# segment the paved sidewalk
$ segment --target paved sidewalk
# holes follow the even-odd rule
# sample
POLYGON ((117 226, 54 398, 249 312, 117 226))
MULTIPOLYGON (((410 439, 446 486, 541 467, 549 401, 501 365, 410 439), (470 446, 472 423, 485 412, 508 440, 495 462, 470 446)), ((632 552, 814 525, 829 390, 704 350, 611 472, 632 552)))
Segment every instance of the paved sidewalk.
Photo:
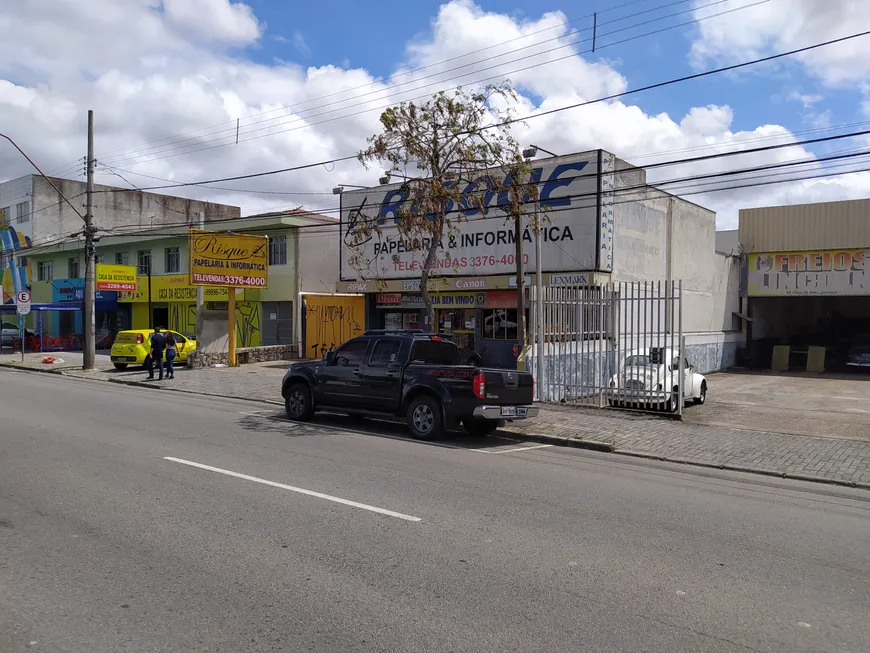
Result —
MULTIPOLYGON (((870 443, 866 439, 866 429, 853 440, 843 436, 849 430, 836 428, 837 413, 829 413, 819 424, 828 424, 837 437, 829 437, 824 426, 813 434, 793 434, 777 432, 773 424, 766 430, 752 430, 695 422, 691 418, 681 421, 669 417, 609 410, 587 409, 555 405, 543 406, 539 417, 533 420, 508 424, 504 432, 535 438, 552 438, 554 443, 564 444, 605 443, 618 452, 689 463, 744 470, 860 486, 870 489, 870 443)), ((64 374, 124 383, 141 383, 151 387, 282 404, 279 383, 289 364, 274 362, 231 368, 214 368, 198 370, 179 369, 174 380, 147 383, 144 371, 101 371, 85 373, 78 370, 65 370, 64 374)))

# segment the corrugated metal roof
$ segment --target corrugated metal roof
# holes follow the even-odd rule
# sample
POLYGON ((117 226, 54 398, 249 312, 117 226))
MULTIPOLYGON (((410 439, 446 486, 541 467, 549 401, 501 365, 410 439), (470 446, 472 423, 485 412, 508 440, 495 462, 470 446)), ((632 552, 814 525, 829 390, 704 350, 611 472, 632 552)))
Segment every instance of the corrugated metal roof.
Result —
POLYGON ((773 252, 870 247, 870 199, 843 201, 748 209, 741 209, 739 213, 739 241, 747 252, 773 252))

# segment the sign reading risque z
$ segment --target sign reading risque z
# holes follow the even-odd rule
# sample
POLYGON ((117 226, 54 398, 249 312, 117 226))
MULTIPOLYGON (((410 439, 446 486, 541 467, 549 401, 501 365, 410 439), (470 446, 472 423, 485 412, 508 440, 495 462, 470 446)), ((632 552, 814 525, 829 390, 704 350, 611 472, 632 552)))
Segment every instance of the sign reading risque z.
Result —
POLYGON ((268 284, 268 237, 232 233, 205 231, 190 229, 189 234, 189 271, 191 285, 212 286, 239 288, 266 288, 268 284))

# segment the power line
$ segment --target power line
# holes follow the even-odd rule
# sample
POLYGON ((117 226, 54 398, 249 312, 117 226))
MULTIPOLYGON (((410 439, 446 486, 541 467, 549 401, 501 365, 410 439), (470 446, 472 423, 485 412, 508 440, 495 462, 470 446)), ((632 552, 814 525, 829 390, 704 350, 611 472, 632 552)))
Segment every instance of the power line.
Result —
MULTIPOLYGON (((360 85, 313 98, 299 104, 305 104, 369 87, 377 83, 385 83, 391 80, 447 63, 489 50, 545 32, 593 17, 594 13, 582 16, 508 40, 446 59, 409 70, 404 70, 393 74, 384 79, 376 79, 360 85)), ((130 151, 151 144, 225 125, 233 125, 232 130, 235 130, 236 119, 227 121, 194 130, 157 139, 137 145, 110 151, 106 155, 112 155, 130 151)), ((648 0, 631 0, 622 4, 600 10, 598 14, 608 13, 619 9, 638 4, 648 0)), ((246 116, 243 120, 279 111, 291 109, 299 105, 287 105, 246 116)), ((678 4, 690 0, 681 0, 670 4, 678 4)), ((631 14, 622 18, 632 17, 640 14, 631 14)))
MULTIPOLYGON (((365 113, 382 110, 394 105, 398 100, 392 101, 392 103, 348 114, 320 120, 259 135, 241 139, 236 141, 235 129, 226 131, 233 131, 230 135, 205 141, 198 139, 184 139, 198 141, 189 145, 152 152, 143 151, 123 157, 122 161, 132 160, 132 164, 140 164, 195 153, 229 145, 247 142, 300 129, 305 129, 326 123, 351 117, 365 113), (228 142, 190 150, 188 148, 228 139, 228 142), (154 157, 141 161, 130 159, 137 154, 154 157)), ((611 43, 598 45, 596 50, 599 50, 632 41, 652 35, 724 15, 769 2, 771 0, 759 0, 754 3, 726 10, 718 13, 677 24, 611 43)), ((470 82, 471 87, 510 75, 544 66, 585 54, 593 52, 591 49, 580 52, 572 52, 564 56, 552 59, 544 62, 533 64, 517 69, 470 82)), ((599 35, 600 38, 631 29, 688 12, 684 11, 647 21, 599 35)), ((296 116, 288 120, 266 127, 246 131, 245 134, 250 134, 266 130, 270 130, 283 125, 307 121, 308 117, 296 116)), ((365 101, 325 111, 318 111, 316 115, 321 116, 342 111, 355 109, 368 103, 370 101, 365 101)), ((463 77, 496 68, 506 64, 524 60, 522 58, 518 58, 481 69, 464 73, 458 76, 463 77)), ((583 39, 543 51, 527 57, 532 58, 581 43, 584 39, 583 39)), ((451 78, 433 82, 411 89, 415 92, 421 89, 440 85, 449 82, 451 78)), ((404 103, 429 98, 428 94, 402 100, 404 103)), ((339 103, 334 101, 333 103, 305 109, 301 112, 312 111, 339 103)), ((387 96, 395 88, 387 88, 365 94, 370 95, 375 92, 386 92, 387 96)), ((703 7, 724 3, 729 0, 717 0, 703 7)), ((460 85, 441 90, 447 91, 458 89, 460 85)), ((356 98, 365 97, 363 95, 356 98)), ((222 132, 213 132, 217 134, 222 132)), ((284 118, 288 116, 280 116, 284 118)), ((208 136, 212 134, 204 134, 208 136)))
MULTIPOLYGON (((591 100, 553 109, 521 118, 517 118, 481 128, 488 129, 511 124, 594 104, 680 83, 771 61, 835 44, 867 36, 870 30, 781 53, 673 79, 591 100)), ((147 191, 218 183, 248 179, 301 170, 356 159, 356 154, 322 161, 274 170, 194 182, 147 187, 140 190, 147 191)))

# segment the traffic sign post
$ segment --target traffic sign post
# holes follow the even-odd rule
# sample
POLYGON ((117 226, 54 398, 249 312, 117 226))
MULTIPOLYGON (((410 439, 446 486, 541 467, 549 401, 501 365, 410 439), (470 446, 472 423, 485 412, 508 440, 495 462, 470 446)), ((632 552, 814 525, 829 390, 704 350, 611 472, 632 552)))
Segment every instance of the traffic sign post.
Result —
POLYGON ((27 290, 21 290, 16 295, 17 312, 19 317, 19 334, 21 350, 21 356, 22 364, 24 361, 24 349, 25 339, 24 316, 31 312, 31 293, 27 290))

